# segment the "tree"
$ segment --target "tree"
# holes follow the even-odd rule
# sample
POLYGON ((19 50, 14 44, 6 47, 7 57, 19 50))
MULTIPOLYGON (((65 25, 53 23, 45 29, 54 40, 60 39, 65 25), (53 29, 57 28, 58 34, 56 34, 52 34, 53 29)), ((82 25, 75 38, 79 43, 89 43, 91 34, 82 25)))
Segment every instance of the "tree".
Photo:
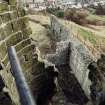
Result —
POLYGON ((98 7, 96 9, 96 14, 99 15, 105 15, 105 8, 100 4, 98 4, 98 7))

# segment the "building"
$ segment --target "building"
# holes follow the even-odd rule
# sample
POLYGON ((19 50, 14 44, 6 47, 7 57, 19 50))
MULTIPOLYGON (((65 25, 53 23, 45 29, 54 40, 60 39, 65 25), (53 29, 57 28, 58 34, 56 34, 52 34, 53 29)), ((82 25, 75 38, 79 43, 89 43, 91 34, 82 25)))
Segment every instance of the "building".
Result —
POLYGON ((34 9, 32 10, 38 11, 45 10, 46 9, 46 5, 44 0, 26 0, 26 2, 25 2, 29 7, 29 9, 34 9))
POLYGON ((71 8, 79 8, 86 7, 90 5, 92 5, 97 6, 98 4, 105 5, 105 0, 56 0, 57 4, 57 6, 64 9, 71 8))

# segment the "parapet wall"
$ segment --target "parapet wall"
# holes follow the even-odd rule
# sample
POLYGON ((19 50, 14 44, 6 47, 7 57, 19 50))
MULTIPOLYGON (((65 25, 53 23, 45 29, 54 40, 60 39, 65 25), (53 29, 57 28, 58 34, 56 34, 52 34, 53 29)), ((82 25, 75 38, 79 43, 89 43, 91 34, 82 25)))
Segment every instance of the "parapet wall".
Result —
MULTIPOLYGON (((70 44, 70 49, 69 64, 70 68, 71 66, 72 71, 75 75, 75 76, 79 82, 83 89, 86 95, 89 96, 90 90, 90 85, 91 83, 88 78, 88 72, 89 74, 88 65, 89 65, 92 60, 93 62, 93 57, 90 53, 89 51, 81 42, 74 38, 73 37, 72 32, 71 34, 70 30, 68 30, 66 26, 65 26, 61 23, 60 22, 55 16, 51 16, 51 29, 53 33, 53 36, 52 36, 56 41, 57 42, 66 41, 68 42, 69 40, 70 44)), ((61 57, 62 59, 62 56, 61 57)), ((59 61, 60 63, 60 60, 59 61)))
POLYGON ((27 14, 24 9, 16 6, 16 1, 14 0, 9 0, 9 5, 8 3, 3 1, 1 2, 0 3, 0 63, 2 67, 2 70, 0 70, 0 75, 1 75, 3 79, 9 94, 14 104, 19 105, 20 105, 19 97, 18 94, 15 83, 14 78, 11 72, 8 56, 7 51, 8 47, 13 46, 15 46, 22 68, 25 75, 29 84, 30 84, 32 78, 30 77, 32 76, 30 70, 32 70, 32 57, 35 46, 31 43, 31 39, 29 37, 30 34, 32 34, 32 32, 28 24, 28 21, 27 14))

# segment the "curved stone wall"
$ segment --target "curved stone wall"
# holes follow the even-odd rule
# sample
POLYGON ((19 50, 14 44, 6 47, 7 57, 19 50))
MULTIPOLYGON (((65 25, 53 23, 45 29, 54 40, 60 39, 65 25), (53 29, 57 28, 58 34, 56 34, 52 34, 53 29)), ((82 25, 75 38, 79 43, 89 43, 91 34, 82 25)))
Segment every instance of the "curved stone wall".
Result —
POLYGON ((17 90, 16 89, 15 81, 13 75, 12 75, 9 62, 8 57, 7 51, 8 47, 13 46, 15 46, 16 50, 17 53, 23 70, 29 84, 31 84, 31 72, 27 72, 33 69, 32 68, 33 52, 32 52, 35 47, 36 46, 32 44, 31 41, 30 37, 29 37, 32 32, 28 24, 28 20, 27 15, 25 11, 22 7, 17 7, 16 5, 16 1, 14 0, 9 0, 9 5, 8 2, 2 1, 0 3, 0 63, 2 66, 2 70, 0 71, 0 75, 1 75, 3 79, 9 94, 12 100, 15 105, 20 105, 20 103, 17 90))

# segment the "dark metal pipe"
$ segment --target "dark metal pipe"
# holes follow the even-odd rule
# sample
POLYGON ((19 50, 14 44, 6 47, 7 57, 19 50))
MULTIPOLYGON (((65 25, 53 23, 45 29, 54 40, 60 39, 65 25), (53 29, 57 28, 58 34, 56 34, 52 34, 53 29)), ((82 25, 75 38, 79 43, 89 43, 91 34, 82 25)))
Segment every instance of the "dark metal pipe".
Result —
POLYGON ((14 46, 13 46, 9 48, 8 49, 8 54, 11 66, 11 68, 13 75, 15 79, 16 84, 18 92, 19 92, 20 100, 22 105, 36 105, 36 104, 32 96, 29 88, 24 75, 22 71, 22 69, 20 65, 20 63, 17 56, 14 46))

